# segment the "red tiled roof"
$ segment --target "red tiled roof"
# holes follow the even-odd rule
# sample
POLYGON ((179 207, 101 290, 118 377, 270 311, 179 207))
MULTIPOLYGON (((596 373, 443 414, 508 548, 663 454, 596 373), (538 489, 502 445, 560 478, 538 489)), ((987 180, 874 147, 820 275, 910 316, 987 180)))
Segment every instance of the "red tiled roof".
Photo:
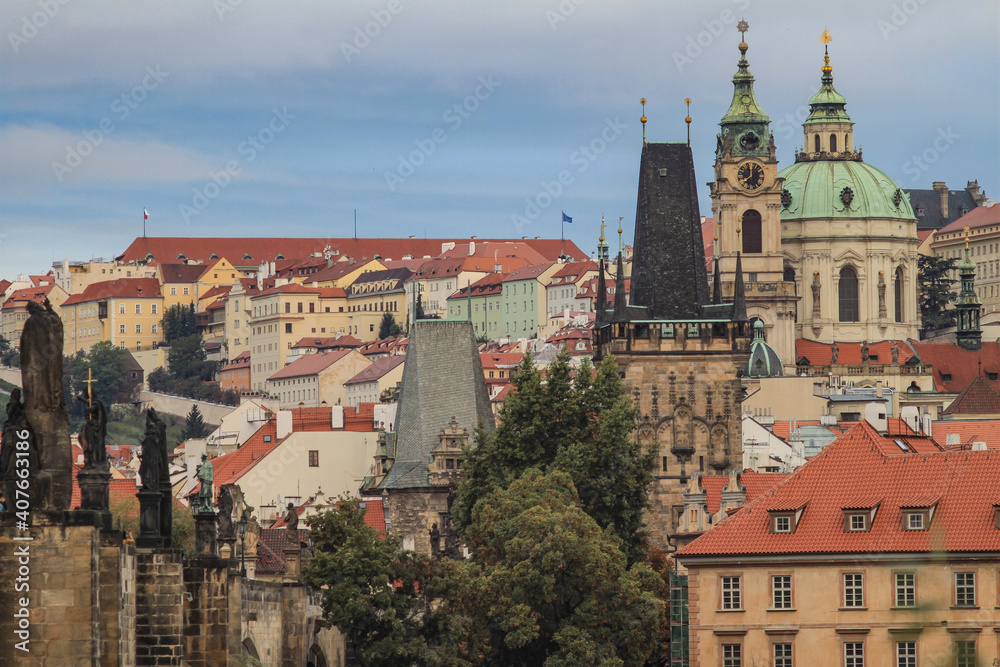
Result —
POLYGON ((552 275, 550 284, 567 284, 575 282, 582 276, 588 272, 594 272, 598 271, 598 265, 596 261, 592 260, 587 260, 580 262, 566 263, 562 268, 552 275))
POLYGON ((223 296, 228 294, 232 289, 232 285, 216 285, 209 288, 198 300, 203 300, 223 296))
MULTIPOLYGON (((790 473, 758 473, 748 469, 740 474, 740 484, 746 488, 746 503, 752 502, 763 493, 788 477, 790 473)), ((718 512, 721 504, 721 493, 729 482, 729 477, 725 475, 717 476, 702 476, 701 483, 706 492, 707 511, 712 514, 718 512)))
MULTIPOLYGON (((124 500, 135 499, 138 507, 138 502, 136 498, 137 488, 135 478, 113 478, 109 480, 109 499, 111 507, 124 500)), ((73 464, 72 477, 73 475, 73 482, 70 509, 80 509, 82 500, 80 488, 77 479, 77 475, 84 466, 77 464, 73 464)))
MULTIPOLYGON (((983 341, 981 350, 967 350, 954 343, 936 343, 929 341, 916 341, 911 339, 909 343, 923 362, 932 366, 935 389, 939 392, 960 392, 970 385, 975 377, 980 374, 979 362, 982 363, 982 372, 1000 374, 1000 343, 983 341), (946 380, 945 376, 950 376, 950 380, 946 380)), ((986 379, 995 389, 1000 390, 1000 380, 993 381, 986 379)))
MULTIPOLYGON (((811 366, 823 366, 830 365, 832 356, 831 345, 805 339, 799 339, 795 341, 796 353, 796 360, 807 358, 811 366)), ((847 343, 838 342, 838 365, 862 365, 861 342, 847 343)), ((889 340, 869 343, 870 365, 886 365, 892 363, 891 347, 894 341, 889 340)), ((896 341, 899 353, 898 359, 900 364, 906 364, 911 357, 915 356, 913 351, 908 345, 906 341, 896 341)))
POLYGON ((242 352, 235 358, 220 370, 222 371, 246 368, 250 366, 251 352, 249 351, 242 352))
POLYGON ((317 348, 318 350, 329 349, 336 347, 353 348, 360 347, 364 344, 359 340, 349 335, 345 335, 338 337, 326 337, 322 338, 312 337, 306 337, 293 344, 292 349, 301 348, 317 348))
POLYGON ((522 360, 524 355, 519 352, 507 352, 503 353, 495 352, 481 352, 480 355, 481 362, 484 369, 497 368, 515 368, 522 360))
POLYGON ((380 339, 362 345, 358 350, 362 355, 385 354, 397 354, 395 353, 405 354, 408 342, 408 338, 404 337, 398 337, 394 338, 380 339))
POLYGON ((553 265, 551 263, 540 264, 522 267, 504 276, 503 282, 511 282, 530 279, 536 279, 553 265))
POLYGON ((272 419, 264 423, 238 450, 213 459, 214 486, 219 487, 237 482, 240 476, 255 465, 260 460, 269 453, 279 444, 276 435, 276 422, 272 419))
POLYGON ((948 415, 977 415, 994 414, 1000 416, 1000 392, 982 375, 977 375, 972 381, 942 413, 948 415))
POLYGON ((471 256, 469 252, 469 241, 458 243, 455 248, 441 253, 440 258, 457 258, 468 263, 463 266, 463 270, 492 270, 494 259, 505 267, 515 268, 528 264, 542 263, 547 259, 554 260, 558 258, 559 251, 555 256, 550 256, 536 250, 527 240, 511 242, 474 240, 475 246, 471 256), (478 264, 482 269, 475 268, 478 264))
POLYGON ((70 305, 112 298, 161 298, 160 285, 156 278, 121 278, 115 280, 99 282, 88 285, 82 293, 72 295, 63 303, 64 307, 70 305))
POLYGON ((35 287, 28 289, 20 289, 13 292, 7 300, 3 304, 2 309, 14 308, 17 303, 25 303, 29 301, 33 301, 37 303, 43 303, 55 285, 46 285, 41 287, 35 287))
POLYGON ((351 273, 368 265, 377 260, 368 260, 363 262, 347 261, 343 261, 335 262, 331 265, 320 269, 309 277, 307 282, 318 282, 335 281, 351 273))
POLYGON ((944 445, 945 450, 962 449, 971 449, 973 442, 985 442, 987 449, 1000 449, 1000 420, 950 420, 946 421, 935 421, 932 425, 932 431, 936 440, 944 445), (956 446, 947 444, 949 434, 957 434, 959 442, 956 446))
POLYGON ((273 380, 314 375, 321 372, 350 354, 351 350, 340 350, 320 353, 301 355, 294 361, 272 375, 267 380, 273 380))
POLYGON ((379 380, 391 371, 405 362, 405 355, 393 355, 379 358, 375 360, 367 367, 344 383, 345 386, 349 385, 372 382, 379 380))
POLYGON ((972 230, 982 227, 993 225, 1000 224, 1000 206, 995 205, 988 207, 982 206, 974 208, 966 214, 937 231, 938 239, 943 234, 947 234, 957 232, 962 232, 967 225, 972 230))
POLYGON ((163 263, 159 265, 161 280, 162 284, 175 283, 196 283, 209 267, 203 264, 171 263, 163 263))
POLYGON ((498 294, 502 291, 502 283, 507 276, 505 273, 491 273, 467 286, 462 287, 447 298, 449 300, 453 299, 468 298, 470 287, 472 292, 472 296, 486 296, 498 294))
MULTIPOLYGON (((261 530, 260 540, 258 540, 256 574, 280 574, 285 572, 285 562, 284 549, 287 544, 287 536, 288 530, 284 528, 269 528, 261 530)), ((298 537, 300 544, 309 541, 309 529, 298 528, 298 537)))
POLYGON ((377 426, 374 422, 374 403, 367 402, 361 403, 356 408, 344 407, 344 430, 352 432, 373 432, 377 430, 377 426))
POLYGON ((302 407, 289 410, 292 415, 292 432, 327 432, 332 430, 332 408, 329 406, 322 406, 318 407, 302 407))
POLYGON ((802 553, 953 552, 1000 552, 1000 531, 995 528, 994 509, 1000 477, 1000 458, 990 451, 970 452, 902 453, 895 443, 896 436, 880 436, 869 424, 861 422, 785 480, 679 551, 679 558, 709 555, 789 554, 802 553), (844 532, 843 505, 860 498, 882 498, 881 506, 868 532, 844 532), (770 507, 808 503, 793 533, 771 533, 767 511, 770 507), (928 531, 903 530, 902 507, 939 500, 928 531))

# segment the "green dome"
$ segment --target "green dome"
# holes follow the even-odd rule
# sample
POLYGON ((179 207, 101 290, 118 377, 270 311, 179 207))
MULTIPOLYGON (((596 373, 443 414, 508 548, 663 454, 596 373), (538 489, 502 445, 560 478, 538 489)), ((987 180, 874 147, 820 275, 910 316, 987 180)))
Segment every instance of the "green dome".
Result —
POLYGON ((859 160, 822 160, 800 161, 782 170, 779 176, 785 179, 781 220, 816 218, 885 218, 910 220, 915 218, 908 197, 893 179, 878 169, 859 160))
POLYGON ((765 331, 763 322, 759 319, 754 322, 754 338, 750 350, 750 356, 744 369, 744 376, 753 378, 772 377, 781 377, 783 374, 781 361, 776 351, 764 341, 764 335, 765 331))

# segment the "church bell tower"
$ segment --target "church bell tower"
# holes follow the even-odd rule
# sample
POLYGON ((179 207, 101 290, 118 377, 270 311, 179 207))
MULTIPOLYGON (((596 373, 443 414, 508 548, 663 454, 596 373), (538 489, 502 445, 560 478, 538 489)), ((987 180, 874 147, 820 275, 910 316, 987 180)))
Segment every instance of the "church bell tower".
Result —
POLYGON ((773 136, 769 128, 770 120, 758 104, 753 89, 754 80, 746 56, 748 45, 745 41, 746 21, 740 21, 738 25, 742 38, 737 72, 733 78, 734 91, 731 106, 721 120, 717 143, 714 181, 710 183, 716 251, 713 268, 720 276, 713 284, 721 286, 721 295, 712 294, 715 302, 730 300, 733 295, 737 265, 737 253, 741 254, 748 318, 763 321, 767 341, 775 350, 786 367, 794 367, 794 326, 797 300, 794 276, 786 274, 781 246, 781 216, 783 180, 779 175, 773 136))

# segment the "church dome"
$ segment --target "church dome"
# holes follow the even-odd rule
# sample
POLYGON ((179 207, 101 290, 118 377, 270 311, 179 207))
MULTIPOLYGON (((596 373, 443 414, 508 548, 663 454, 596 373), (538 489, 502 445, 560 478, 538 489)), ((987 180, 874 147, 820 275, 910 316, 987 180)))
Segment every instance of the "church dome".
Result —
POLYGON ((750 350, 750 356, 744 371, 744 376, 753 378, 770 377, 779 377, 783 375, 781 361, 776 351, 764 341, 764 326, 762 321, 758 319, 754 323, 754 338, 750 350))
POLYGON ((909 199, 896 182, 882 171, 859 160, 841 159, 816 159, 797 162, 781 171, 779 177, 784 178, 781 220, 816 218, 883 218, 911 220, 915 218, 909 199))

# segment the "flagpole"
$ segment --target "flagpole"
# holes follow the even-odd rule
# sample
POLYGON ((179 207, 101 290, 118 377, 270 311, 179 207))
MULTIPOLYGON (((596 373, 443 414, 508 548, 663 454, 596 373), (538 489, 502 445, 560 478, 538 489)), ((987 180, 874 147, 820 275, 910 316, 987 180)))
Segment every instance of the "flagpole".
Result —
POLYGON ((146 210, 144 207, 143 224, 143 237, 145 240, 146 236, 146 210))

